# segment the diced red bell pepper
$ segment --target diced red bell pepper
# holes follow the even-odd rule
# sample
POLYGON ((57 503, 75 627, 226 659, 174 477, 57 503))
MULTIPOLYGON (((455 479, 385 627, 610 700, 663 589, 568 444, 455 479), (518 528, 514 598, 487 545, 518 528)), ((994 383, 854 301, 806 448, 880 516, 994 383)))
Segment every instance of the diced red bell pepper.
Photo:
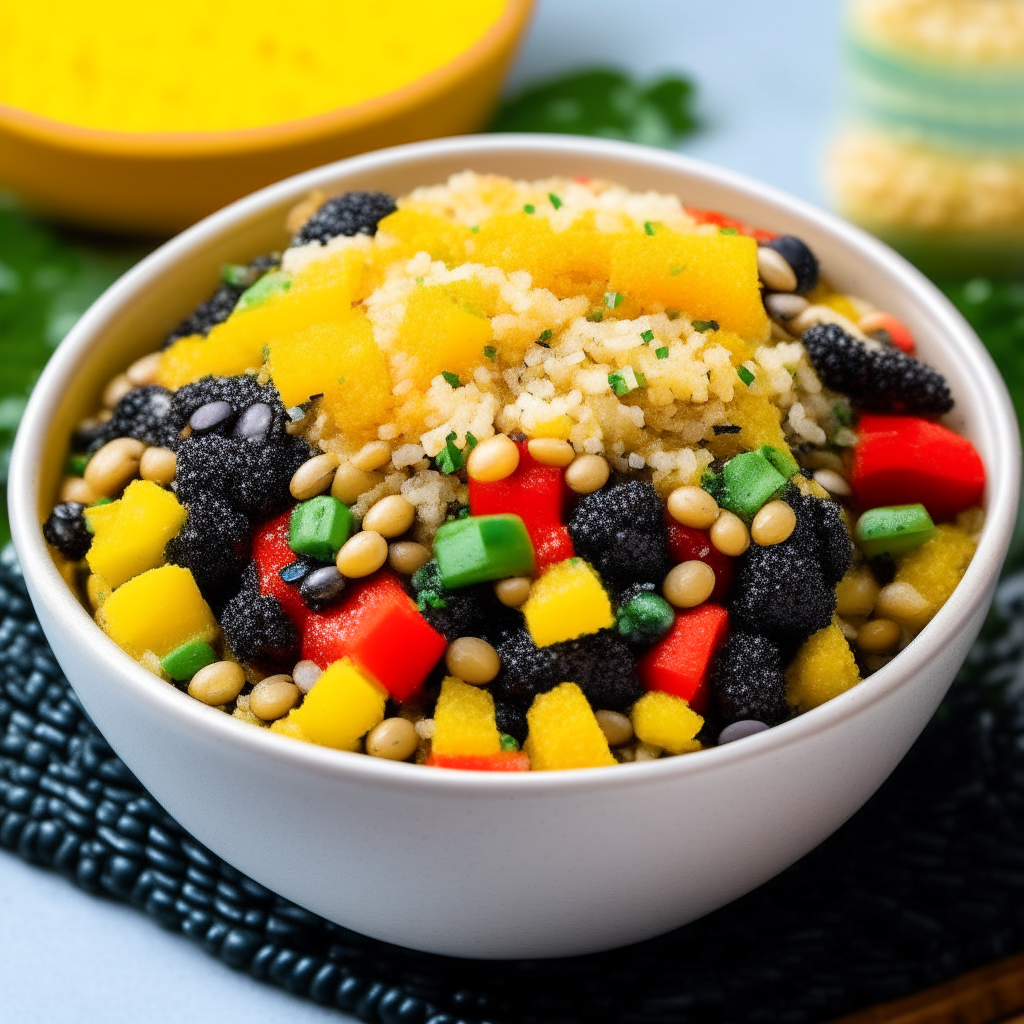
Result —
POLYGON ((674 624, 667 635, 637 662, 637 674, 647 690, 661 690, 686 700, 694 711, 703 714, 707 704, 709 671, 713 657, 725 639, 728 629, 728 614, 725 608, 716 604, 706 603, 693 609, 677 611, 674 624))
POLYGON ((913 356, 916 350, 915 339, 907 327, 898 319, 890 314, 881 311, 868 314, 860 320, 858 326, 865 334, 872 335, 883 333, 894 346, 909 355, 913 356))
POLYGON ((699 560, 710 566, 715 573, 716 583, 710 599, 717 603, 724 603, 731 589, 735 572, 735 559, 719 551, 710 541, 708 532, 682 525, 666 513, 665 519, 667 527, 669 551, 674 564, 695 560, 699 560))
POLYGON ((491 482, 469 480, 470 512, 475 516, 510 513, 521 516, 534 547, 537 574, 546 567, 574 556, 574 547, 564 523, 565 511, 573 495, 565 482, 563 469, 537 462, 529 453, 526 441, 516 442, 521 455, 517 470, 503 480, 491 482))
POLYGON ((934 521, 946 521, 964 510, 980 503, 985 485, 985 469, 980 457, 970 441, 938 423, 912 416, 863 414, 858 427, 859 440, 854 453, 850 480, 860 509, 916 503, 924 504, 934 521))
POLYGON ((451 755, 431 753, 426 760, 425 765, 446 768, 468 770, 508 772, 530 771, 529 757, 524 751, 512 752, 504 751, 494 755, 451 755))
POLYGON ((405 701, 416 693, 445 650, 446 642, 443 636, 432 628, 406 593, 397 575, 385 569, 367 578, 351 583, 341 600, 336 601, 324 612, 309 612, 302 638, 302 658, 311 660, 323 669, 343 657, 349 657, 373 677, 398 701, 405 701))
POLYGON ((286 584, 279 575, 280 569, 296 561, 298 557, 288 544, 291 510, 257 527, 252 544, 252 555, 256 563, 260 590, 263 595, 276 597, 291 621, 301 631, 310 611, 301 597, 297 586, 286 584))
POLYGON ((773 240, 778 237, 776 233, 763 229, 753 227, 737 219, 728 216, 719 212, 691 207, 684 207, 685 211, 700 224, 714 224, 720 227, 731 228, 739 233, 753 238, 759 242, 765 242, 773 240))

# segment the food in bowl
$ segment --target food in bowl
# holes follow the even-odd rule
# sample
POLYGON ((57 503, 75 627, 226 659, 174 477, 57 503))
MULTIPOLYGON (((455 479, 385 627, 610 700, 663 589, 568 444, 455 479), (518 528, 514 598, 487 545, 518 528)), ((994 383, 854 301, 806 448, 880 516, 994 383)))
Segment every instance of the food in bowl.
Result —
POLYGON ((298 205, 289 218, 294 237, 286 251, 225 269, 219 289, 149 354, 109 382, 103 412, 78 430, 61 499, 43 529, 107 635, 154 673, 248 723, 329 747, 450 768, 514 771, 598 766, 688 753, 764 730, 844 693, 910 643, 953 592, 971 558, 983 518, 984 467, 970 442, 937 421, 954 403, 941 374, 914 358, 914 339, 904 325, 862 298, 834 292, 805 244, 663 196, 582 178, 523 182, 466 172, 401 198, 361 191, 298 205))

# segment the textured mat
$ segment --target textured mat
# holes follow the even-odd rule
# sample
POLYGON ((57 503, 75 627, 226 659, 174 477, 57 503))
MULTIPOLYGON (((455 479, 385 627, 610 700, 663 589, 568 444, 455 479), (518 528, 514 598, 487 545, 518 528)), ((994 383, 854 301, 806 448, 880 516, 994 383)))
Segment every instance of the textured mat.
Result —
POLYGON ((988 629, 949 698, 909 756, 873 800, 833 838, 773 882, 717 913, 662 938, 610 953, 558 961, 483 963, 420 954, 363 938, 296 907, 241 875, 192 839, 151 799, 90 723, 48 650, 15 567, 7 562, 0 574, 0 845, 100 896, 134 905, 168 929, 181 932, 236 970, 380 1024, 619 1022, 634 1024, 766 1022, 789 1024, 823 1021, 874 1003, 899 998, 1024 948, 1024 572, 1003 581, 988 629))

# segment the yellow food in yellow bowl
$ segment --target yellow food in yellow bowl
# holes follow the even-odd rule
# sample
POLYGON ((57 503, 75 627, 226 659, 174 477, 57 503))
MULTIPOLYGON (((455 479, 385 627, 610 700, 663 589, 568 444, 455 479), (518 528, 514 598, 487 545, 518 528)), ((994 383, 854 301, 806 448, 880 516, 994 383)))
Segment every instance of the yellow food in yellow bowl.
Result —
POLYGON ((177 230, 235 198, 286 175, 339 157, 400 142, 476 130, 486 121, 531 7, 531 0, 380 0, 372 5, 349 0, 296 0, 287 6, 229 0, 211 7, 196 0, 182 0, 170 11, 113 0, 86 5, 60 0, 42 7, 0 0, 0 182, 49 215, 99 227, 160 233, 177 230))

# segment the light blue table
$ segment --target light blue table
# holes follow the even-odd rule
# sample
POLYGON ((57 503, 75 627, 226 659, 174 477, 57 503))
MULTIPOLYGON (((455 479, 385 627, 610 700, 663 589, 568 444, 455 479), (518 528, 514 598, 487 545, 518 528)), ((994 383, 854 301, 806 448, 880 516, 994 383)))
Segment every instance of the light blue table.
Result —
MULTIPOLYGON (((685 152, 750 174, 820 203, 819 161, 838 109, 840 0, 776 0, 772 4, 734 0, 539 0, 538 12, 511 79, 510 88, 569 69, 595 64, 618 64, 644 76, 675 69, 691 72, 701 87, 700 111, 707 129, 683 147, 685 152)), ((185 938, 164 932, 139 912, 86 895, 58 876, 28 866, 14 857, 0 852, 0 1021, 21 1024, 304 1024, 353 1020, 230 971, 185 938)))

